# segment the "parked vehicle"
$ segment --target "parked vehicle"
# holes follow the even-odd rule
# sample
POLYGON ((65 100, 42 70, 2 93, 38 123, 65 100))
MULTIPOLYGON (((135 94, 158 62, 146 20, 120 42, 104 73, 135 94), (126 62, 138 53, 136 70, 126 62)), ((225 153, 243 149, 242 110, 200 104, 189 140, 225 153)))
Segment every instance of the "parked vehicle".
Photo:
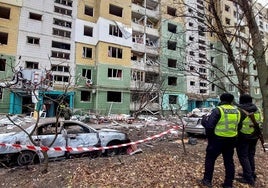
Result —
POLYGON ((189 136, 194 135, 205 135, 205 129, 201 124, 201 119, 203 118, 199 117, 184 117, 183 119, 185 127, 185 131, 189 136))
MULTIPOLYGON (((56 118, 42 118, 38 123, 38 128, 31 138, 41 146, 54 147, 69 147, 73 148, 82 147, 91 147, 108 146, 117 145, 130 142, 128 135, 117 130, 109 129, 103 129, 97 130, 90 126, 82 122, 75 120, 66 120, 60 119, 57 123, 56 118), (51 145, 57 133, 57 137, 53 144, 51 145)), ((19 165, 25 165, 40 162, 45 158, 41 151, 30 150, 18 147, 0 146, 0 162, 15 163, 19 165)), ((19 127, 14 125, 13 128, 1 127, 0 143, 16 144, 23 145, 33 145, 27 133, 33 132, 36 122, 34 121, 26 121, 19 127), (25 131, 19 128, 22 127, 25 131)), ((51 159, 63 158, 61 157, 67 158, 71 156, 82 155, 86 154, 92 157, 97 156, 101 154, 109 156, 118 154, 121 152, 125 152, 127 148, 123 148, 118 148, 99 151, 94 151, 86 152, 77 150, 65 151, 55 151, 51 150, 47 151, 48 157, 51 159)))
POLYGON ((189 136, 194 135, 205 135, 205 129, 201 124, 202 117, 203 115, 207 115, 211 113, 212 108, 195 108, 186 116, 188 117, 183 117, 183 119, 185 127, 185 131, 189 136))

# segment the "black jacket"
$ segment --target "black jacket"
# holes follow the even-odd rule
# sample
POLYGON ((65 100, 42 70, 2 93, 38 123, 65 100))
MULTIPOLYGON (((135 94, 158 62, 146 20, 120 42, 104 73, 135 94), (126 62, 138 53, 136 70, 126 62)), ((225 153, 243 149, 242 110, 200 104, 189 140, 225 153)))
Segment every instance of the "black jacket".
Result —
MULTIPOLYGON (((245 104, 239 104, 238 107, 248 112, 249 113, 256 113, 254 112, 258 111, 258 109, 255 104, 251 103, 247 103, 245 104)), ((239 135, 240 137, 245 138, 252 139, 256 139, 258 138, 256 134, 254 133, 250 135, 248 135, 244 134, 239 131, 239 135)), ((242 122, 247 116, 242 110, 241 117, 242 122)), ((242 128, 242 123, 240 123, 238 127, 238 131, 239 130, 242 128)))

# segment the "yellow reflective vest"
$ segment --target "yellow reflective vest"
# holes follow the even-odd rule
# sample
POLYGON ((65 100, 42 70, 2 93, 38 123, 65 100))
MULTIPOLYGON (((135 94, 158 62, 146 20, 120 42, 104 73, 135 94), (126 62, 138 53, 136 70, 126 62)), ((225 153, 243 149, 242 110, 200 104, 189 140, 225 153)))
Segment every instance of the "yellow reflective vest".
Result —
POLYGON ((241 115, 240 111, 234 106, 232 105, 226 104, 217 107, 220 111, 220 115, 221 115, 220 119, 217 124, 215 128, 215 135, 222 137, 233 137, 237 136, 238 132, 237 130, 239 121, 240 121, 241 115))
MULTIPOLYGON (((242 124, 242 127, 240 131, 241 133, 250 135, 251 134, 254 132, 254 126, 250 118, 250 117, 247 116, 244 120, 242 124)), ((259 110, 255 112, 254 115, 256 121, 260 126, 260 124, 262 121, 262 117, 260 112, 259 111, 259 110)))

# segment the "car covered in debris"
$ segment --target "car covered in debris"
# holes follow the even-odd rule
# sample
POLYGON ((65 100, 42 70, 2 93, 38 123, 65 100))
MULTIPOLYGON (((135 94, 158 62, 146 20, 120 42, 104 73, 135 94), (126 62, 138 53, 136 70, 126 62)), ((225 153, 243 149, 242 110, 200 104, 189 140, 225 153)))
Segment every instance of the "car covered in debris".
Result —
MULTIPOLYGON (((118 145, 130 142, 128 135, 120 131, 112 129, 103 129, 97 130, 90 126, 82 122, 75 120, 67 120, 59 119, 57 122, 56 118, 42 118, 37 122, 33 119, 27 119, 19 125, 7 126, 9 127, 4 126, 0 127, 0 162, 4 162, 10 164, 25 165, 40 162, 44 159, 43 151, 27 149, 26 147, 13 147, 7 144, 15 144, 23 146, 33 145, 31 139, 38 144, 35 146, 44 146, 54 148, 54 147, 75 148, 83 148, 118 145), (30 138, 29 135, 37 124, 37 128, 30 138), (55 135, 57 135, 56 140, 55 135)), ((49 150, 47 152, 49 159, 67 158, 72 156, 83 155, 87 154, 92 157, 99 156, 101 154, 109 156, 119 154, 122 152, 126 152, 127 148, 125 147, 121 147, 104 150, 86 151, 77 149, 65 151, 66 150, 61 151, 49 150)))
POLYGON ((207 115, 211 112, 212 109, 210 108, 194 108, 191 113, 189 113, 187 117, 183 117, 183 121, 185 126, 184 127, 185 131, 189 136, 194 135, 205 135, 205 129, 201 124, 202 116, 207 115))
POLYGON ((184 124, 184 129, 186 133, 190 136, 195 135, 205 135, 205 129, 201 124, 201 122, 202 118, 200 117, 185 117, 183 118, 184 124))

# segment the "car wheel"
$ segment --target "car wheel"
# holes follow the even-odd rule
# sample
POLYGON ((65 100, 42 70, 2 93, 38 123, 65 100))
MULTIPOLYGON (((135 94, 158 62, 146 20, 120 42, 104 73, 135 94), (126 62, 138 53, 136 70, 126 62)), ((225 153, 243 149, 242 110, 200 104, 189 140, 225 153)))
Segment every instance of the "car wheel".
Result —
POLYGON ((89 158, 93 158, 92 159, 100 157, 102 155, 102 151, 92 151, 88 153, 89 158))
MULTIPOLYGON (((119 154, 121 150, 121 148, 111 148, 113 149, 108 149, 105 151, 105 155, 109 157, 111 157, 119 154)), ((118 145, 121 144, 120 141, 114 141, 107 144, 108 148, 110 146, 118 145)))
POLYGON ((17 163, 19 166, 23 166, 32 164, 34 163, 35 153, 31 151, 21 151, 18 156, 17 159, 17 163))
POLYGON ((191 137, 194 136, 194 133, 186 132, 187 136, 187 137, 191 137))

